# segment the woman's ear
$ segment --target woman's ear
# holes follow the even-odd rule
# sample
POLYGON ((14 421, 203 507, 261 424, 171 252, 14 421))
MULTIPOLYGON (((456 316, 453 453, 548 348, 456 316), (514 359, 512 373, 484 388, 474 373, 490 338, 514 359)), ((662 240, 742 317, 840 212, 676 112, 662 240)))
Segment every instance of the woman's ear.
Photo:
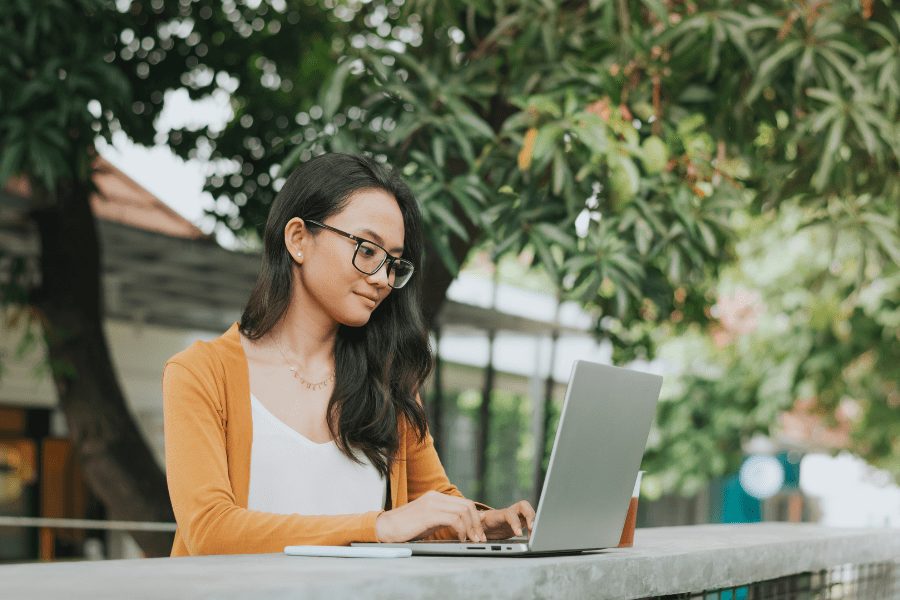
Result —
POLYGON ((284 231, 284 239, 285 247, 296 264, 301 265, 304 259, 304 254, 303 250, 307 243, 309 233, 303 220, 298 217, 293 217, 286 225, 284 231))

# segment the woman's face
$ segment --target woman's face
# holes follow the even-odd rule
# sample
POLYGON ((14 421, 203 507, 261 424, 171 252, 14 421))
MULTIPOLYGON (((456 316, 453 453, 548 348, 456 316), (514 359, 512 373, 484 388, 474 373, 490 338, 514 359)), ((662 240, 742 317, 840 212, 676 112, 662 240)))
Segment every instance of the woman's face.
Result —
MULTIPOLYGON (((393 289, 388 285, 386 264, 372 275, 367 275, 354 268, 353 261, 356 242, 335 232, 308 224, 300 231, 299 249, 303 254, 302 260, 297 260, 296 250, 292 253, 296 264, 301 265, 295 272, 308 297, 336 322, 349 326, 358 327, 366 324, 374 311, 393 289)), ((386 249, 391 256, 402 256, 404 245, 404 220, 396 200, 391 194, 379 189, 363 189, 354 193, 343 210, 325 219, 324 224, 376 243, 386 249)))

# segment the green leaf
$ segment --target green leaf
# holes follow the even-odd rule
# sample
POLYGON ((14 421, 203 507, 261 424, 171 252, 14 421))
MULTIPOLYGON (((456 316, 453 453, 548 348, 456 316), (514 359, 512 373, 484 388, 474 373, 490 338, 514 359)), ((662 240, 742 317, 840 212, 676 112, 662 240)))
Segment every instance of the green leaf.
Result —
POLYGON ((471 165, 474 161, 474 153, 471 142, 458 125, 451 120, 445 120, 444 125, 449 131, 455 141, 460 152, 467 163, 471 165))
POLYGON ((842 139, 846 123, 846 117, 842 115, 833 122, 829 131, 824 148, 822 152, 820 164, 812 179, 812 184, 817 191, 822 191, 826 184, 831 173, 831 168, 834 161, 834 157, 839 149, 842 139))
POLYGON ((657 19, 663 23, 667 23, 669 19, 669 15, 668 12, 659 0, 642 0, 642 3, 649 8, 652 13, 656 15, 657 19))
POLYGON ((707 223, 698 220, 697 227, 702 237, 707 253, 712 257, 716 257, 718 252, 718 244, 714 233, 707 223))
POLYGON ((493 258, 497 258, 512 249, 518 250, 523 238, 522 230, 517 229, 513 233, 503 240, 493 248, 491 253, 493 258))
POLYGON ((570 257, 565 261, 564 266, 565 270, 572 273, 579 272, 587 268, 594 270, 597 262, 597 257, 592 255, 582 254, 577 254, 570 257))
POLYGON ((297 144, 281 163, 277 172, 282 176, 288 173, 296 166, 299 161, 299 158, 303 151, 307 148, 306 142, 302 142, 297 144))
POLYGON ((849 114, 869 153, 874 156, 881 153, 878 152, 880 146, 876 134, 865 120, 855 111, 850 110, 849 114))
POLYGON ((868 230, 878 240, 879 244, 890 259, 896 264, 900 264, 900 246, 896 235, 894 235, 892 229, 887 229, 880 227, 869 227, 868 230))
POLYGON ((500 131, 503 134, 522 129, 527 128, 531 120, 531 116, 526 112, 517 112, 506 119, 501 126, 500 131))
POLYGON ((435 164, 442 170, 445 166, 446 143, 441 136, 434 136, 432 143, 432 151, 435 164))
POLYGON ((542 114, 548 115, 554 118, 561 118, 562 114, 559 104, 550 98, 549 97, 536 95, 528 98, 522 108, 533 108, 542 114))
POLYGON ((729 22, 725 22, 725 28, 729 35, 730 40, 743 56, 747 64, 751 66, 755 65, 755 58, 748 44, 746 35, 743 29, 729 22))
POLYGON ((5 147, 0 158, 0 188, 2 188, 9 178, 23 171, 23 158, 25 150, 25 144, 21 141, 14 141, 5 147))
POLYGON ((708 53, 708 62, 705 79, 707 81, 712 81, 717 71, 720 61, 720 51, 721 41, 725 36, 724 30, 720 21, 716 20, 712 23, 713 33, 708 53))
POLYGON ((449 246, 447 238, 442 235, 435 235, 430 238, 431 246, 437 253, 439 257, 452 276, 456 276, 459 270, 459 266, 449 246))
POLYGON ((608 148, 608 142, 607 133, 605 125, 599 117, 591 115, 597 119, 584 119, 583 124, 576 132, 578 137, 584 144, 594 155, 599 156, 605 155, 608 148))
POLYGON ((603 280, 602 276, 598 270, 592 268, 589 270, 579 270, 579 276, 576 281, 570 292, 571 297, 579 298, 583 303, 587 304, 595 302, 598 292, 603 280))
POLYGON ((558 280, 559 268, 554 258, 552 253, 544 240, 538 235, 530 235, 530 240, 534 246, 537 254, 540 258, 543 266, 554 280, 558 280))
POLYGON ((381 60, 381 56, 366 49, 361 49, 357 51, 364 60, 367 67, 371 69, 376 78, 382 83, 388 83, 391 79, 391 74, 386 65, 381 60))
POLYGON ((638 251, 641 256, 645 256, 648 254, 653 237, 653 231, 644 219, 639 218, 635 222, 635 241, 638 251))
POLYGON ((575 240, 573 236, 568 234, 555 224, 547 223, 535 223, 533 227, 535 231, 548 240, 553 242, 566 249, 571 250, 575 250, 575 240))
POLYGON ((863 92, 863 85, 859 79, 836 53, 826 48, 819 48, 819 54, 826 59, 841 76, 844 82, 849 84, 858 92, 863 92))
POLYGON ((545 52, 547 59, 551 61, 557 60, 557 44, 555 30, 555 19, 546 21, 541 28, 541 34, 545 52))
POLYGON ((774 72, 782 63, 786 62, 800 51, 803 47, 800 41, 796 40, 790 40, 761 62, 753 85, 748 92, 744 102, 748 105, 752 103, 765 86, 771 83, 774 72))
POLYGON ((479 226, 483 226, 483 214, 477 201, 473 199, 471 191, 460 184, 460 178, 455 178, 449 185, 448 190, 455 200, 460 204, 468 219, 479 226))
POLYGON ((806 94, 809 96, 830 104, 840 104, 844 101, 839 95, 829 90, 822 88, 810 88, 806 90, 806 94))
POLYGON ((554 153, 553 162, 552 191, 554 195, 558 196, 562 194, 566 181, 568 168, 563 154, 561 150, 557 149, 554 153))
POLYGON ((435 216, 439 217, 444 224, 455 233, 464 241, 469 241, 469 236, 465 228, 455 216, 451 213, 449 209, 438 201, 434 201, 430 204, 429 209, 435 216))
POLYGON ((813 75, 812 69, 814 57, 814 52, 813 47, 807 45, 804 49, 800 60, 797 64, 795 71, 795 85, 799 85, 808 79, 813 75))
POLYGON ((400 144, 413 135, 417 131, 426 125, 422 118, 413 113, 407 113, 400 117, 399 121, 394 129, 388 135, 388 142, 392 147, 400 144))
POLYGON ((420 62, 409 53, 388 51, 387 54, 395 58, 398 64, 407 67, 417 75, 429 92, 435 93, 442 88, 441 82, 435 74, 426 66, 420 62))
POLYGON ((672 252, 669 258, 669 262, 667 270, 667 275, 670 282, 677 284, 681 282, 682 278, 682 255, 676 247, 672 252))
POLYGON ((533 164, 550 155, 556 144, 557 139, 562 133, 562 127, 555 123, 550 123, 540 128, 536 138, 532 156, 532 162, 533 164))
POLYGON ((842 108, 840 105, 832 105, 824 110, 814 115, 810 124, 810 131, 813 133, 817 133, 826 127, 829 123, 834 121, 841 114, 842 108))
POLYGON ((857 63, 861 63, 865 62, 865 55, 861 51, 845 42, 833 38, 828 40, 827 47, 830 51, 837 51, 841 52, 853 60, 857 63))
POLYGON ((334 116, 340 106, 345 83, 350 71, 352 60, 348 59, 342 63, 335 69, 322 89, 320 97, 320 102, 323 112, 323 119, 330 120, 334 116))
POLYGON ((469 112, 456 116, 460 121, 467 126, 477 134, 488 139, 493 139, 495 135, 494 131, 491 128, 483 119, 473 113, 469 112))
POLYGON ((703 85, 692 84, 685 87, 678 99, 679 102, 686 103, 699 103, 708 102, 714 100, 717 96, 711 88, 703 85))
POLYGON ((779 29, 783 26, 784 22, 782 19, 774 16, 761 16, 753 18, 748 18, 744 19, 743 24, 745 31, 751 31, 757 29, 779 29))

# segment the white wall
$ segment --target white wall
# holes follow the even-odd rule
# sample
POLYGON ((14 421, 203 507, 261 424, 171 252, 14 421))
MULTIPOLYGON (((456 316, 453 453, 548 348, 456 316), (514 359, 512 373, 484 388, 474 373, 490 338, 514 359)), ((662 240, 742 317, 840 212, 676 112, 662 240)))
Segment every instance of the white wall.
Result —
MULTIPOLYGON (((162 369, 166 359, 185 348, 197 339, 212 339, 221 333, 174 329, 108 320, 105 327, 113 362, 129 406, 145 436, 162 464, 163 458, 162 393, 161 382, 162 369)), ((20 359, 14 355, 23 330, 0 328, 0 362, 4 370, 0 378, 0 405, 33 408, 55 408, 57 404, 55 389, 45 369, 41 370, 44 352, 42 345, 35 351, 20 359)), ((64 428, 64 419, 55 418, 54 427, 64 428)), ((65 431, 55 431, 61 435, 65 431)))

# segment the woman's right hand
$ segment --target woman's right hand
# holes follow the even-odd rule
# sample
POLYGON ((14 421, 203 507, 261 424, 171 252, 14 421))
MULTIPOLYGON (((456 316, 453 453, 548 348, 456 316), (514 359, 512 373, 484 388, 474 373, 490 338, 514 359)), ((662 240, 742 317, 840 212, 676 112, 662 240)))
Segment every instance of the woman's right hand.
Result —
POLYGON ((429 491, 410 503, 380 514, 376 520, 376 534, 379 542, 404 542, 427 536, 441 527, 448 526, 454 529, 460 541, 464 542, 468 539, 475 542, 483 542, 487 540, 474 501, 433 491, 429 491))

